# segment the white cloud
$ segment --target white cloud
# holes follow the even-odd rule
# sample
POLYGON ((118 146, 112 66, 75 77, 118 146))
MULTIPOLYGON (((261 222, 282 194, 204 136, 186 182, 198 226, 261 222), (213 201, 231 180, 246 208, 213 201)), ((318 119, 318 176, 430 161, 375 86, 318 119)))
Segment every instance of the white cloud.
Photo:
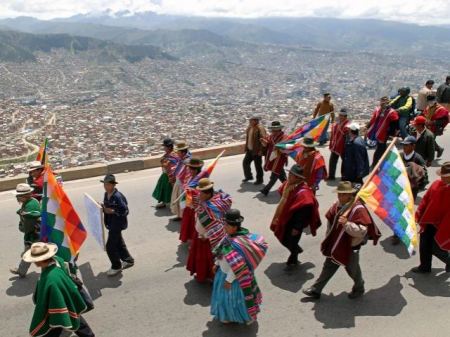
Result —
POLYGON ((234 0, 76 0, 1 0, 0 7, 0 16, 6 17, 10 16, 29 15, 46 19, 73 15, 80 13, 99 12, 109 9, 114 11, 128 10, 132 12, 147 11, 151 10, 159 13, 170 14, 212 16, 248 17, 283 16, 314 16, 348 18, 373 18, 431 25, 436 24, 450 24, 450 0, 342 0, 338 1, 334 0, 234 0))

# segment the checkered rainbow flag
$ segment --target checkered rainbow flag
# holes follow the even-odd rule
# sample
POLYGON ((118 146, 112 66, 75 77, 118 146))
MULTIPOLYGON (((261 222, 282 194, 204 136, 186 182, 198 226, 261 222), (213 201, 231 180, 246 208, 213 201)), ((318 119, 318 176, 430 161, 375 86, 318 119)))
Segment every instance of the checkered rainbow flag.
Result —
POLYGON ((386 151, 384 157, 375 172, 358 193, 358 197, 363 200, 370 209, 374 211, 377 216, 393 230, 395 234, 406 246, 410 254, 413 255, 418 243, 414 211, 414 201, 411 188, 406 169, 401 158, 400 154, 395 146, 390 146, 386 151))
POLYGON ((41 228, 41 240, 45 242, 57 243, 58 249, 57 255, 69 263, 78 253, 81 246, 87 237, 87 233, 81 222, 79 217, 63 188, 57 181, 50 167, 46 166, 44 174, 44 188, 43 192, 41 217, 42 221, 41 228))

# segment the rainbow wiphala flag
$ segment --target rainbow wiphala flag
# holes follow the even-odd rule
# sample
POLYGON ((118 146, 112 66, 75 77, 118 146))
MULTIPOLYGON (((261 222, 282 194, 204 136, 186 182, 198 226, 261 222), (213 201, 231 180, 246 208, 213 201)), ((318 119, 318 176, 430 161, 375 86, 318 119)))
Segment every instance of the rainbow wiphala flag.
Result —
POLYGON ((389 151, 380 165, 377 171, 364 188, 359 191, 358 197, 362 199, 370 209, 372 209, 379 218, 388 225, 407 247, 411 256, 414 252, 418 242, 414 211, 414 201, 406 169, 397 148, 394 145, 389 151))
POLYGON ((41 240, 44 242, 51 242, 58 245, 58 250, 57 255, 69 263, 78 253, 81 246, 86 239, 87 233, 81 222, 79 217, 62 187, 57 181, 50 167, 47 166, 44 173, 44 187, 43 192, 41 217, 42 221, 41 226, 41 240))
POLYGON ((36 161, 40 161, 42 165, 48 166, 48 156, 47 152, 48 148, 48 140, 46 137, 43 143, 40 147, 36 158, 36 161))
POLYGON ((322 133, 326 130, 330 120, 330 114, 325 114, 303 125, 295 131, 289 135, 285 141, 276 144, 275 146, 283 152, 294 158, 304 149, 300 143, 300 139, 305 136, 313 138, 315 142, 321 137, 322 133))

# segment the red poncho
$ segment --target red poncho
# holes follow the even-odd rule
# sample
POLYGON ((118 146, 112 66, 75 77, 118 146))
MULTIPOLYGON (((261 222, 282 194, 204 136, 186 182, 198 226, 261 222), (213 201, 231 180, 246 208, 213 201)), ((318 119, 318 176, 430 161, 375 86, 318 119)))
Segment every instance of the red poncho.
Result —
POLYGON ((270 228, 281 243, 283 243, 286 227, 288 222, 296 211, 304 207, 311 206, 313 207, 312 215, 307 224, 304 224, 304 227, 310 227, 310 231, 315 237, 317 228, 321 226, 318 204, 313 191, 305 182, 294 185, 288 185, 286 180, 280 187, 279 191, 282 196, 270 226, 270 228))
POLYGON ((441 180, 436 180, 430 187, 422 199, 416 211, 416 220, 419 224, 421 233, 427 225, 432 225, 437 228, 437 232, 435 236, 435 239, 441 249, 449 251, 450 249, 450 208, 448 205, 448 200, 450 200, 450 186, 441 180))

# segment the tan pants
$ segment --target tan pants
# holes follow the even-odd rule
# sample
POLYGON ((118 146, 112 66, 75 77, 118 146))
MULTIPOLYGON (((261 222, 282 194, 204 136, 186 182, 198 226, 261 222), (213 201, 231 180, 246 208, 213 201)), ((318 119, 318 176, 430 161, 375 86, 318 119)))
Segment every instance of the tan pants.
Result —
POLYGON ((180 200, 179 200, 175 202, 179 197, 183 191, 178 180, 177 180, 173 186, 173 190, 172 191, 170 208, 172 213, 178 217, 182 218, 182 209, 180 204, 180 200))

